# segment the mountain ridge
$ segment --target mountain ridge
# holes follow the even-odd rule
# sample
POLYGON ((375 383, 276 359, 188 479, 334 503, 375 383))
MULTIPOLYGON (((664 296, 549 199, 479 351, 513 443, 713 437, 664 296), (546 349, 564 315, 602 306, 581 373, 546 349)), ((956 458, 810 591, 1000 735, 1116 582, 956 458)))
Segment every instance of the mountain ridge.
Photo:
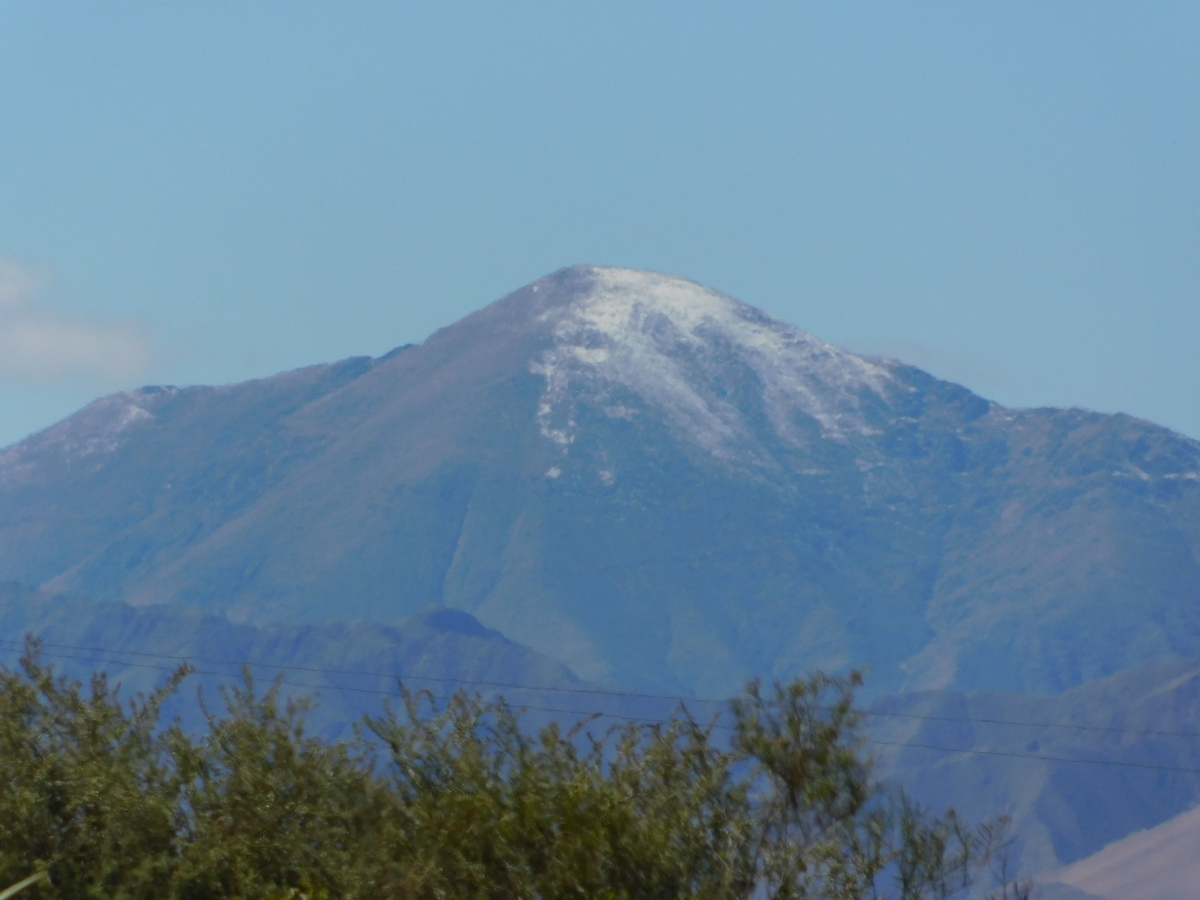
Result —
POLYGON ((873 665, 879 691, 913 688, 999 689, 1052 693, 1141 663, 1200 655, 1200 569, 1200 443, 1139 420, 1075 410, 1009 410, 907 365, 841 351, 737 301, 683 280, 625 270, 576 267, 556 272, 381 360, 358 358, 239 385, 133 393, 108 399, 107 426, 86 424, 96 405, 0 454, 0 576, 108 600, 187 603, 237 620, 315 622, 331 616, 388 621, 433 604, 456 607, 597 682, 709 695, 726 695, 750 676, 873 665))
MULTIPOLYGON (((349 737, 364 714, 379 715, 386 701, 399 703, 398 680, 414 691, 428 691, 440 700, 460 689, 494 699, 505 695, 516 705, 562 708, 562 691, 589 688, 565 666, 513 642, 462 611, 440 608, 426 609, 393 624, 335 621, 305 625, 272 624, 256 626, 233 623, 182 605, 134 607, 119 603, 98 603, 82 597, 56 596, 11 582, 0 584, 0 664, 12 667, 23 651, 22 642, 27 635, 42 641, 41 660, 59 672, 86 682, 93 672, 102 672, 128 696, 153 691, 175 668, 188 661, 196 671, 187 678, 166 707, 164 721, 180 714, 186 728, 204 730, 203 712, 194 700, 199 689, 219 713, 221 689, 240 685, 248 669, 261 691, 280 679, 280 690, 286 698, 313 698, 317 702, 307 717, 310 729, 330 739, 349 737)), ((526 719, 535 726, 548 720, 548 715, 536 709, 526 719)), ((617 698, 612 705, 619 712, 632 705, 617 698)))

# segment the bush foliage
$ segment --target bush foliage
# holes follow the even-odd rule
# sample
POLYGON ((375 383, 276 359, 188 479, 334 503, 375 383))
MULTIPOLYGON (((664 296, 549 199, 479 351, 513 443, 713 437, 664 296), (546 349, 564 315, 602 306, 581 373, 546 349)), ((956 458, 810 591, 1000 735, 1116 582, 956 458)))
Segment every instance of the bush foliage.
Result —
POLYGON ((21 896, 49 900, 104 897, 108 900, 335 898, 800 898, 944 898, 961 889, 1001 842, 997 826, 969 829, 953 816, 934 819, 874 783, 851 699, 858 680, 815 675, 764 691, 754 683, 730 707, 727 727, 695 722, 682 710, 665 724, 631 724, 593 736, 590 721, 566 731, 553 724, 529 735, 512 707, 460 693, 438 708, 430 695, 404 690, 402 705, 365 720, 355 742, 326 743, 304 733, 305 703, 281 702, 278 684, 258 692, 247 672, 243 686, 225 692, 223 712, 206 711, 208 730, 200 737, 159 721, 161 704, 188 674, 183 668, 157 693, 124 703, 99 674, 88 687, 55 675, 31 643, 19 669, 0 672, 0 887, 45 869, 51 878, 21 896))

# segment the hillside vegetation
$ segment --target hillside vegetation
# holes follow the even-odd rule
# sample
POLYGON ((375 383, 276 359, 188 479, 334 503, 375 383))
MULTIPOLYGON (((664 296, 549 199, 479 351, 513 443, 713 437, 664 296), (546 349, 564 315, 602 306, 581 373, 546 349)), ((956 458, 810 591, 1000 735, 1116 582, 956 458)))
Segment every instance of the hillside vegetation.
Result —
POLYGON ((0 672, 0 830, 0 883, 8 884, 43 869, 51 878, 26 894, 43 898, 514 897, 877 897, 945 897, 964 886, 1002 843, 1000 827, 969 829, 952 814, 937 820, 878 788, 863 754, 851 697, 857 680, 813 676, 762 692, 753 684, 730 706, 733 724, 725 738, 682 715, 653 726, 633 724, 593 736, 585 723, 571 732, 552 724, 530 737, 509 707, 458 694, 436 711, 429 696, 405 692, 402 707, 367 719, 357 740, 328 743, 305 734, 303 703, 280 704, 277 687, 258 692, 251 681, 224 693, 222 713, 206 707, 208 729, 200 738, 158 720, 160 707, 188 672, 183 668, 160 690, 125 704, 99 675, 87 690, 41 663, 34 643, 18 669, 0 672))

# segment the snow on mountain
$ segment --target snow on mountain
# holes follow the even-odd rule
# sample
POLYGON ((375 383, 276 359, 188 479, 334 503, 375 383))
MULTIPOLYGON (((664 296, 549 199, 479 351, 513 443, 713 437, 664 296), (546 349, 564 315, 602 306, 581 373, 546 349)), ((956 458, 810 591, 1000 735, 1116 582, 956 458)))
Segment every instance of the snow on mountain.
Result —
POLYGON ((115 451, 131 427, 155 418, 151 410, 161 394, 174 394, 175 388, 148 388, 142 390, 118 393, 95 401, 73 416, 20 443, 0 452, 0 486, 15 483, 35 465, 35 459, 44 465, 49 455, 63 465, 82 464, 99 465, 99 459, 88 460, 89 457, 102 457, 115 451))
MULTIPOLYGON (((750 435, 744 412, 728 385, 731 372, 741 370, 756 379, 772 425, 780 439, 800 444, 795 418, 798 410, 818 421, 825 437, 840 439, 848 432, 873 433, 858 409, 864 389, 881 395, 895 379, 884 365, 829 345, 752 307, 690 281, 649 272, 610 268, 589 268, 590 287, 540 316, 552 328, 553 343, 530 368, 546 379, 536 415, 543 435, 564 448, 574 441, 576 428, 572 408, 584 392, 595 399, 623 388, 663 413, 677 430, 718 457, 729 457, 750 435)), ((636 413, 615 400, 606 408, 611 416, 625 417, 636 413)))
POLYGON ((848 354, 738 301, 683 279, 621 269, 573 266, 522 288, 413 346, 375 360, 358 358, 237 385, 117 395, 6 451, 0 463, 0 578, 133 604, 184 603, 249 622, 354 619, 389 621, 434 604, 458 608, 592 680, 705 694, 727 693, 751 675, 782 676, 809 668, 873 667, 872 686, 1056 692, 1143 662, 1200 657, 1200 444, 1143 421, 1076 410, 1008 410, 910 366, 848 354))

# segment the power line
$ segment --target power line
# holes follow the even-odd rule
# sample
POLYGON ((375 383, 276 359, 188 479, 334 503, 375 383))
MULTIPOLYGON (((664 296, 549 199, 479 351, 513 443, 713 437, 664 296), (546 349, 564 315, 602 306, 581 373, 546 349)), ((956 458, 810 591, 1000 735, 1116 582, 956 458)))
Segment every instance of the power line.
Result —
MULTIPOLYGON (((1200 768, 1180 767, 1121 761, 1040 755, 973 748, 951 748, 920 743, 887 741, 867 738, 866 743, 878 746, 923 749, 955 754, 980 755, 1057 762, 1120 767, 1193 774, 1200 774, 1200 768)), ((640 717, 597 711, 586 711, 527 705, 521 705, 519 709, 596 718, 608 718, 649 725, 667 725, 671 720, 640 717)), ((403 696, 397 692, 348 686, 319 685, 289 681, 277 678, 279 684, 310 690, 328 689, 398 698, 403 696)), ((51 658, 115 664, 135 668, 172 672, 177 668, 143 663, 133 663, 62 654, 47 653, 51 658)), ((223 678, 235 677, 229 673, 193 669, 193 673, 223 678)), ((713 722, 708 727, 727 731, 736 731, 734 727, 713 722)), ((12 644, 17 642, 0 639, 0 644, 12 644)), ((441 681, 455 681, 451 679, 437 679, 441 681)), ((315 673, 323 670, 309 669, 315 673)), ((286 668, 278 665, 271 668, 286 668)), ((1159 732, 1146 732, 1153 735, 1159 732)), ((151 656, 155 654, 137 654, 151 656)))
MULTIPOLYGON (((327 669, 294 665, 283 665, 237 660, 224 660, 192 656, 182 656, 51 643, 46 642, 43 646, 77 651, 211 664, 245 666, 328 675, 340 675, 404 680, 549 693, 560 693, 669 701, 682 704, 697 703, 727 705, 731 699, 712 699, 598 688, 536 686, 509 682, 407 675, 356 670, 327 669)), ((1180 732, 1093 726, 1069 723, 1035 722, 977 717, 956 717, 885 711, 857 708, 853 711, 864 716, 908 719, 926 721, 953 722, 1036 728, 1049 728, 1150 737, 1200 738, 1200 732, 1180 732)), ((22 642, 0 639, 0 643, 23 646, 22 642)), ((115 661, 119 664, 134 667, 134 663, 115 661)), ((223 673, 204 673, 215 675, 223 673)))
MULTIPOLYGON (((565 709, 521 704, 517 709, 592 717, 610 718, 646 724, 667 724, 669 720, 630 716, 622 714, 590 710, 565 709)), ((399 699, 403 696, 400 692, 350 686, 327 684, 317 684, 289 681, 281 678, 272 682, 283 685, 317 691, 326 689, 343 692, 361 693, 399 699)), ((134 668, 166 672, 175 672, 177 667, 162 666, 145 663, 132 663, 123 661, 65 654, 45 653, 49 658, 113 664, 134 668)), ((237 677, 227 672, 218 672, 193 668, 191 674, 205 675, 228 679, 237 677)), ((443 696, 433 699, 443 701, 451 699, 443 696)), ((731 726, 713 725, 731 731, 731 726)), ((0 648, 9 652, 17 652, 10 648, 0 648)), ((1 639, 0 643, 14 643, 1 639)))
POLYGON ((908 718, 926 721, 961 722, 1042 728, 1052 728, 1133 735, 1137 736, 1160 737, 1200 738, 1200 732, 1180 732, 1128 729, 1063 723, 1041 722, 1026 722, 1022 721, 971 717, 948 717, 884 711, 854 710, 865 716, 908 718))
MULTIPOLYGON (((1179 767, 1130 762, 1028 754, 1013 752, 972 748, 960 749, 919 743, 886 741, 867 738, 866 743, 878 746, 924 749, 956 754, 995 756, 1033 760, 1121 767, 1192 774, 1200 774, 1200 768, 1179 767)), ((604 712, 572 710, 537 706, 522 706, 521 709, 590 717, 618 719, 634 723, 657 725, 669 724, 669 720, 636 717, 604 712)), ((277 679, 280 684, 312 690, 328 689, 400 698, 400 693, 383 690, 332 685, 315 685, 277 679)), ((174 668, 141 663, 127 663, 117 661, 118 665, 162 671, 175 671, 174 668)), ((53 658, 97 662, 110 662, 114 661, 60 654, 45 654, 53 658)), ((234 677, 230 674, 194 669, 193 673, 225 678, 234 677)), ((730 726, 711 723, 710 727, 727 731, 737 730, 730 726)), ((0 641, 4 643, 15 643, 11 641, 0 641)))
POLYGON ((974 749, 956 749, 924 744, 868 740, 872 744, 905 748, 915 748, 941 751, 951 753, 959 753, 1062 762, 1125 767, 1196 774, 1200 774, 1200 768, 1192 768, 1107 760, 1085 759, 1056 756, 1036 755, 994 750, 974 749))
MULTIPOLYGON (((727 704, 729 700, 696 698, 679 695, 668 695, 597 688, 556 687, 525 685, 508 682, 402 675, 356 670, 325 669, 295 665, 272 664, 239 660, 224 660, 192 656, 180 656, 124 650, 46 643, 42 646, 78 651, 174 660, 182 662, 201 662, 206 664, 248 666, 284 670, 304 671, 313 673, 369 677, 470 685, 530 691, 612 696, 629 698, 666 700, 689 703, 727 704)), ((0 639, 0 644, 11 644, 23 646, 23 642, 0 639)))

